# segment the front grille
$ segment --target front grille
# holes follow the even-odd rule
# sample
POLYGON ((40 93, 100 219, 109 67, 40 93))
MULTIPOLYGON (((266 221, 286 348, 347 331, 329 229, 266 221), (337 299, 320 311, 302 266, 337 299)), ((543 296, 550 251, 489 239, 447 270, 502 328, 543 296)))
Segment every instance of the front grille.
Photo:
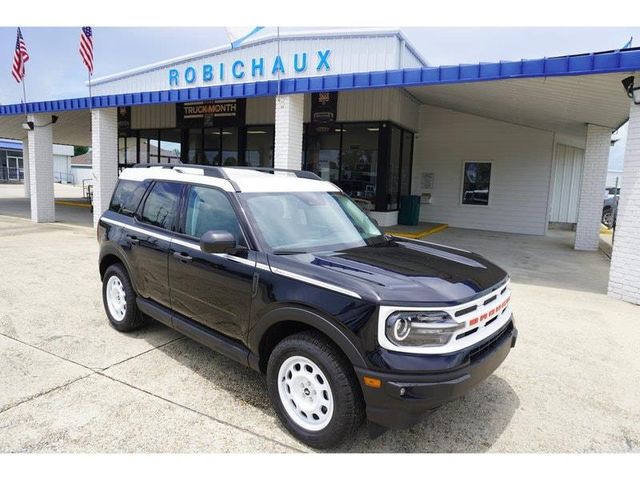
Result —
POLYGON ((458 317, 474 311, 477 309, 477 305, 473 305, 471 306, 466 308, 455 312, 455 317, 458 317))
POLYGON ((486 354, 490 353, 492 349, 492 346, 500 344, 506 337, 511 335, 513 328, 513 322, 509 321, 502 329, 497 332, 485 342, 478 346, 477 346, 470 351, 470 360, 472 363, 477 362, 482 360, 486 354))

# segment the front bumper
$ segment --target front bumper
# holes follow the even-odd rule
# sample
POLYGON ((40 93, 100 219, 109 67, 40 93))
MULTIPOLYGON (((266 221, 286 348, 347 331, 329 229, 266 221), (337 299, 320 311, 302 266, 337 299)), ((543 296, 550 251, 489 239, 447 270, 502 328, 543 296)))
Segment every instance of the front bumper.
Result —
POLYGON ((468 359, 463 366, 451 371, 405 374, 386 373, 360 368, 354 368, 361 384, 366 404, 367 417, 369 421, 387 428, 408 428, 418 422, 428 412, 444 404, 461 396, 492 374, 504 360, 516 343, 517 333, 512 317, 502 329, 484 342, 468 349, 468 359), (381 379, 381 388, 374 388, 364 385, 364 376, 381 379))

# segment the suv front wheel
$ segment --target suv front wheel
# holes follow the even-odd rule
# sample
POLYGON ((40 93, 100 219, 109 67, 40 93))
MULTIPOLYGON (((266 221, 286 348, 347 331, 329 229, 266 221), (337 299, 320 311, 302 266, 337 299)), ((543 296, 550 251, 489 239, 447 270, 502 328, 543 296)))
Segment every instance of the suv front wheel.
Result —
POLYGON ((364 415, 364 406, 359 386, 352 369, 347 360, 324 336, 314 332, 302 332, 286 338, 275 347, 269 359, 267 371, 268 390, 277 415, 290 433, 303 442, 314 448, 327 448, 337 445, 355 433, 362 422, 364 415))
POLYGON ((118 331, 126 332, 134 330, 138 328, 142 325, 144 319, 142 314, 138 309, 136 303, 136 296, 125 268, 122 264, 117 263, 108 267, 103 277, 103 285, 102 290, 104 307, 111 325, 118 331))

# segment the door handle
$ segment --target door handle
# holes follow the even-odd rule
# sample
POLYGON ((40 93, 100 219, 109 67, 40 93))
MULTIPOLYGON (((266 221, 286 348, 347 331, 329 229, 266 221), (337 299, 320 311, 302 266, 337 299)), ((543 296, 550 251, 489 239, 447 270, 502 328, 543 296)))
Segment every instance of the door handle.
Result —
POLYGON ((127 233, 126 237, 131 244, 135 244, 135 245, 139 244, 140 241, 137 236, 128 234, 127 233))
POLYGON ((192 261, 193 258, 187 254, 183 252, 174 252, 173 255, 175 257, 179 260, 184 263, 188 263, 192 261))

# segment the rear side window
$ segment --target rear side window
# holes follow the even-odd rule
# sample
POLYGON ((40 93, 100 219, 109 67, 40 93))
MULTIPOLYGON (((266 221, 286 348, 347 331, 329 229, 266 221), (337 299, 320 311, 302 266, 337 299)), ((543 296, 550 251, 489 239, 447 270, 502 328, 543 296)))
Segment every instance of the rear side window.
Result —
POLYGON ((147 184, 145 183, 128 180, 119 180, 114 191, 109 208, 109 210, 128 216, 132 216, 136 209, 146 189, 147 184))
POLYGON ((167 229, 171 229, 178 212, 178 206, 182 185, 177 183, 163 182, 157 182, 153 186, 146 199, 140 218, 142 222, 162 228, 167 229))

